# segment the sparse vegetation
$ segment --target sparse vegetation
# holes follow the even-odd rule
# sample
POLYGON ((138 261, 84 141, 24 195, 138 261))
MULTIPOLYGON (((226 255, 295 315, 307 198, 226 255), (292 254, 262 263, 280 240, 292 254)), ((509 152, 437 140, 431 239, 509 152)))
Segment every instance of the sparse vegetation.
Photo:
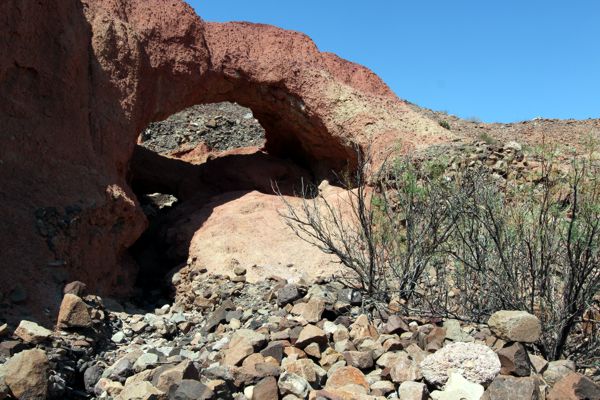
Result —
POLYGON ((481 119, 477 117, 471 116, 473 117, 470 117, 466 118, 466 121, 478 124, 482 123, 481 119))
POLYGON ((498 143, 498 141, 486 132, 482 132, 477 135, 478 140, 485 142, 486 144, 493 145, 498 143))
POLYGON ((552 154, 545 150, 536 179, 513 182, 495 176, 481 167, 457 172, 450 178, 443 173, 445 162, 416 163, 408 158, 387 164, 374 174, 368 174, 367 163, 362 163, 353 183, 356 188, 349 192, 353 200, 345 203, 351 209, 350 218, 329 199, 322 196, 304 200, 301 210, 288 205, 287 221, 296 233, 328 252, 337 255, 352 277, 351 283, 380 300, 389 300, 389 294, 397 293, 409 312, 483 322, 494 312, 503 309, 525 310, 537 316, 543 324, 543 334, 536 346, 545 357, 552 360, 568 355, 592 362, 600 359, 600 340, 597 333, 598 321, 590 317, 600 289, 600 166, 593 156, 574 158, 568 168, 556 164, 552 154), (366 181, 375 182, 371 189, 365 186, 366 181))
POLYGON ((448 130, 450 130, 451 129, 450 124, 445 120, 441 120, 443 121, 439 121, 439 125, 444 128, 448 130))

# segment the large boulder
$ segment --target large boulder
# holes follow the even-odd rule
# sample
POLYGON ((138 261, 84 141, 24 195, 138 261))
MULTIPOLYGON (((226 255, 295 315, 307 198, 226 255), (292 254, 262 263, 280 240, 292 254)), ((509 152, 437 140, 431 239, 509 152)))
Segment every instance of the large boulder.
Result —
POLYGON ((89 328, 92 324, 92 320, 87 306, 81 298, 73 294, 68 293, 64 295, 59 311, 58 320, 57 324, 59 328, 89 328))
POLYGON ((0 367, 0 375, 4 376, 5 383, 16 398, 24 400, 43 400, 47 398, 48 392, 48 383, 50 364, 45 352, 39 349, 32 349, 23 351, 9 359, 4 365, 0 367))
POLYGON ((504 340, 509 341, 532 343, 538 340, 541 334, 541 323, 537 317, 524 311, 515 311, 504 310, 493 313, 487 322, 493 333, 504 340))

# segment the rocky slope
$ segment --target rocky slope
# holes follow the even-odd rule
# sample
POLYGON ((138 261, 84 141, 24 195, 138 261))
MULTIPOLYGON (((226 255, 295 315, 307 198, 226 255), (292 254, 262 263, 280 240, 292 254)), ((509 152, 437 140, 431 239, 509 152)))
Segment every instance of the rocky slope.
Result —
POLYGON ((180 158, 185 154, 202 144, 207 145, 207 150, 222 151, 231 150, 243 147, 263 147, 265 143, 265 131, 254 117, 251 110, 233 103, 223 102, 222 103, 197 105, 175 114, 162 121, 152 123, 141 133, 139 143, 146 148, 160 154, 176 156, 180 158))
POLYGON ((591 143, 596 142, 596 152, 600 135, 600 119, 575 120, 571 119, 567 120, 536 118, 529 121, 523 121, 512 123, 483 123, 475 118, 469 119, 462 119, 444 112, 435 111, 419 107, 418 105, 410 104, 411 108, 422 115, 435 120, 452 132, 456 133, 457 137, 467 141, 482 140, 490 144, 516 141, 526 146, 536 147, 544 144, 559 147, 564 150, 588 151, 591 143))

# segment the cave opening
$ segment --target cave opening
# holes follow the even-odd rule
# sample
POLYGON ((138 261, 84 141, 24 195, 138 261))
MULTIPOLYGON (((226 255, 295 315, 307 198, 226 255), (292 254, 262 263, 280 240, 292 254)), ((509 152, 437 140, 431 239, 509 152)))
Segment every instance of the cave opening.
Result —
POLYGON ((220 203, 238 198, 249 191, 273 196, 273 182, 284 195, 295 195, 304 183, 315 183, 317 177, 299 143, 295 143, 293 135, 285 135, 286 140, 268 137, 262 125, 250 109, 230 102, 197 105, 172 115, 163 121, 151 123, 139 136, 130 164, 129 182, 149 222, 149 227, 128 251, 139 268, 134 299, 140 305, 152 307, 167 303, 173 295, 169 277, 188 262, 190 243, 195 232, 210 213, 216 197, 220 203))

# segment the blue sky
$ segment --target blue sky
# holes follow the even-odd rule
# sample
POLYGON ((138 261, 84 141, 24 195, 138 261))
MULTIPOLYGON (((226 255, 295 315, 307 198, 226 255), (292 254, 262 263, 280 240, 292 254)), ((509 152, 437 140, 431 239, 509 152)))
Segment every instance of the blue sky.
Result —
POLYGON ((401 97, 424 107, 446 111, 464 118, 475 117, 487 122, 510 122, 538 117, 555 118, 600 118, 600 0, 412 0, 372 0, 368 2, 343 0, 309 0, 297 1, 275 0, 189 0, 199 15, 207 21, 247 21, 271 24, 309 34, 322 51, 329 51, 371 68, 401 97))

